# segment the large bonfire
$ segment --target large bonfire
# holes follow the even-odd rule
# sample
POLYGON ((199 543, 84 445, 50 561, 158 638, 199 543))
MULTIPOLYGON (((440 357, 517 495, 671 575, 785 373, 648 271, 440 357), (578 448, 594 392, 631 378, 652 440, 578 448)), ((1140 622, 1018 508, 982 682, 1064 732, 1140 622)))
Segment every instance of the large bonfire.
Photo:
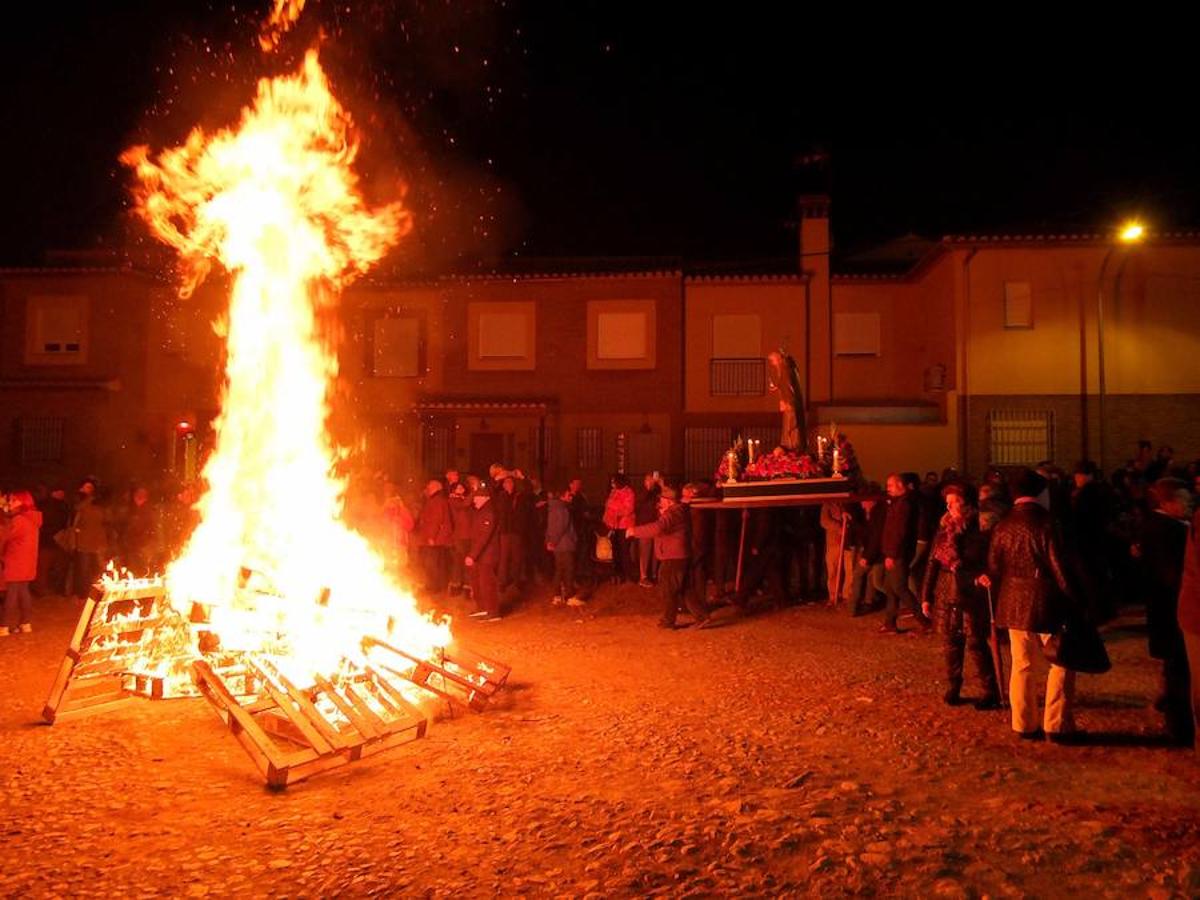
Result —
POLYGON ((364 661, 363 636, 382 636, 420 658, 449 641, 449 625, 420 613, 412 596, 391 578, 381 555, 342 519, 345 483, 336 473, 341 454, 326 430, 338 356, 325 326, 343 288, 378 260, 411 228, 411 217, 400 202, 369 208, 353 170, 358 146, 350 116, 334 97, 314 49, 296 73, 260 81, 256 97, 237 125, 211 134, 195 128, 182 145, 153 155, 145 146, 131 148, 122 159, 137 172, 136 208, 157 236, 179 252, 185 296, 217 265, 231 274, 232 286, 227 319, 222 324, 226 338, 225 380, 214 448, 204 467, 199 525, 165 574, 172 604, 187 618, 197 603, 207 611, 204 630, 218 636, 222 650, 266 653, 280 670, 299 682, 364 661))

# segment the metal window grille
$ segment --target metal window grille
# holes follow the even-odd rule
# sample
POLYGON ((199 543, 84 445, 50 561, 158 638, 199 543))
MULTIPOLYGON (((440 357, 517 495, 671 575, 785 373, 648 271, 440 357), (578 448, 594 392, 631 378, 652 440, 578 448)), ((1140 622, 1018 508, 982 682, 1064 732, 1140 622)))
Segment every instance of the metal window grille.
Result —
POLYGON ((535 469, 539 466, 552 467, 556 456, 557 443, 555 429, 547 422, 544 427, 539 425, 530 425, 529 430, 529 437, 528 444, 534 451, 532 465, 535 469), (541 439, 539 452, 539 435, 541 439))
POLYGON ((603 467, 603 456, 602 429, 598 427, 581 427, 576 430, 577 466, 580 470, 594 470, 603 467))
POLYGON ((448 423, 426 423, 422 428, 421 435, 422 446, 421 451, 422 464, 427 473, 438 475, 453 467, 453 429, 448 423))
POLYGON ((63 456, 63 439, 65 420, 59 417, 25 417, 19 420, 19 457, 22 464, 31 464, 62 461, 63 456))
POLYGON ((1054 460, 1054 419, 1052 411, 1030 410, 1000 410, 991 410, 989 417, 989 461, 995 465, 1033 465, 1044 460, 1054 460))
POLYGON ((710 396, 763 396, 766 392, 766 360, 762 358, 712 358, 710 362, 710 396))

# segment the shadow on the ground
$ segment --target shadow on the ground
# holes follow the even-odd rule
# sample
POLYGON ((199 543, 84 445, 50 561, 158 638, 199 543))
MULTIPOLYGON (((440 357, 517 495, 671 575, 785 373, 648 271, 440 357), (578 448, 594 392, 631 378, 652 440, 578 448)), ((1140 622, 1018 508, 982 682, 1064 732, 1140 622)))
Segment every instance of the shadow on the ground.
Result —
POLYGON ((1084 695, 1077 698, 1076 705, 1082 708, 1107 709, 1135 709, 1144 708, 1148 706, 1146 697, 1138 694, 1098 694, 1096 695, 1084 695))
POLYGON ((1167 734, 1161 733, 1146 734, 1142 733, 1105 731, 1089 731, 1074 735, 1072 742, 1075 746, 1092 747, 1124 747, 1154 749, 1179 749, 1179 744, 1167 734))

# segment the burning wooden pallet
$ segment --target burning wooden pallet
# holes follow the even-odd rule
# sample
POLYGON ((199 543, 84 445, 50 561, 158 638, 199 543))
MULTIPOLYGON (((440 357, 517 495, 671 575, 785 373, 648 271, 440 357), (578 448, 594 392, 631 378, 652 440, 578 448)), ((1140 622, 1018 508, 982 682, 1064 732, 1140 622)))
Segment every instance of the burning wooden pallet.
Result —
POLYGON ((166 676, 137 670, 139 661, 153 655, 153 648, 170 647, 170 652, 159 657, 177 658, 190 641, 186 624, 169 603, 161 580, 145 579, 96 586, 87 599, 43 711, 43 717, 48 724, 67 717, 99 712, 124 703, 138 695, 158 699, 167 695, 166 676))
POLYGON ((248 656, 245 663, 264 692, 259 699, 244 704, 227 688, 224 676, 214 671, 204 659, 193 662, 193 673, 200 691, 224 719, 232 733, 263 774, 271 788, 280 789, 311 776, 424 736, 429 720, 391 682, 372 669, 331 680, 319 677, 313 686, 301 690, 266 660, 248 656))
POLYGON ((432 658, 422 659, 379 639, 367 637, 363 642, 364 652, 377 648, 397 659, 393 664, 380 663, 382 669, 405 678, 418 686, 454 704, 477 712, 482 710, 490 700, 505 684, 511 672, 511 667, 462 648, 455 648, 452 655, 446 648, 437 648, 432 658))
POLYGON ((422 659, 384 641, 368 637, 361 642, 366 662, 358 666, 346 663, 347 673, 315 679, 313 684, 299 688, 267 654, 223 650, 194 612, 188 621, 172 607, 161 579, 109 581, 95 588, 87 600, 42 715, 47 722, 109 709, 139 696, 155 699, 201 695, 213 706, 273 789, 279 788, 424 736, 429 718, 412 701, 424 692, 450 702, 450 706, 480 711, 506 682, 512 668, 461 648, 436 650, 430 659, 422 659))

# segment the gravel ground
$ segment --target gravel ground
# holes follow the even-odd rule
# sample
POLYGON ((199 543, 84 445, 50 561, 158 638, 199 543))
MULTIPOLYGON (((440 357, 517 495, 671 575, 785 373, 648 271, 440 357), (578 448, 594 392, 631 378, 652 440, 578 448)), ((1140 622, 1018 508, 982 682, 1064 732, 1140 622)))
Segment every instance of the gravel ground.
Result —
POLYGON ((539 598, 499 623, 458 625, 463 644, 515 665, 510 685, 485 713, 442 718, 422 740, 273 793, 205 701, 136 702, 118 711, 48 727, 36 722, 80 606, 75 600, 42 599, 35 612, 36 633, 0 639, 0 896, 406 895, 737 896, 818 895, 1171 897, 1200 895, 1200 765, 1192 752, 1162 746, 1152 699, 1156 673, 1137 625, 1127 623, 1107 633, 1114 672, 1079 678, 1079 724, 1098 740, 1080 748, 1016 741, 1004 714, 943 706, 937 639, 877 636, 878 616, 856 619, 816 606, 770 612, 703 631, 656 629, 653 593, 632 586, 602 591, 585 611, 551 607, 539 598))

